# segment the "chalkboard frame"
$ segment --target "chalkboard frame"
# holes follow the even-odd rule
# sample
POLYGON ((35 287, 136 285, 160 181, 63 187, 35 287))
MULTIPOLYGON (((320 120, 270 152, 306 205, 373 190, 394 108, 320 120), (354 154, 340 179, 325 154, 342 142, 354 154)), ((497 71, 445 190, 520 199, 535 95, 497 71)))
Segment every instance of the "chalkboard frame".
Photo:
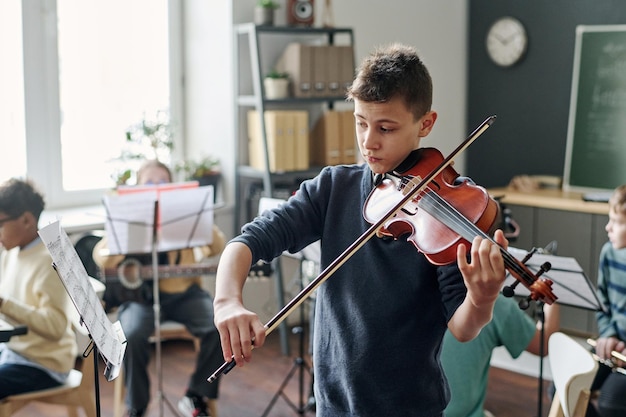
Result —
MULTIPOLYGON (((589 65, 588 59, 599 60, 597 50, 591 51, 589 47, 595 45, 590 40, 594 36, 619 36, 620 40, 624 38, 624 44, 619 46, 626 50, 626 25, 580 25, 576 27, 576 34, 572 83, 568 125, 563 184, 564 190, 590 193, 597 192, 609 192, 619 185, 626 182, 626 135, 620 146, 609 147, 592 153, 599 157, 604 152, 606 160, 588 154, 589 146, 596 138, 591 138, 587 134, 590 129, 586 126, 580 126, 581 117, 591 118, 595 115, 578 114, 588 103, 583 100, 594 101, 584 92, 590 88, 583 83, 590 83, 583 78, 589 74, 585 68, 589 65), (582 82, 580 72, 584 72, 582 82), (625 168, 615 168, 621 165, 625 168), (621 164, 614 162, 621 160, 621 164)), ((616 134, 611 129, 618 128, 621 134, 624 127, 619 122, 610 127, 603 125, 604 130, 600 133, 616 134)), ((626 91, 626 76, 622 76, 624 82, 619 86, 626 91)), ((610 144, 611 140, 605 141, 602 145, 610 144)), ((626 104, 622 109, 626 110, 626 104)), ((596 116, 602 113, 598 112, 596 116)))

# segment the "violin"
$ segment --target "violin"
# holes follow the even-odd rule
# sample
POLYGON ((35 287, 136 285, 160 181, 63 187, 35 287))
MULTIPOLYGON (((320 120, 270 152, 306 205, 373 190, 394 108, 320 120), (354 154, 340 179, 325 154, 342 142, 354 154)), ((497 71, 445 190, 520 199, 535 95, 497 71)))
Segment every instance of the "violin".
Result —
MULTIPOLYGON (((499 205, 483 188, 472 183, 468 180, 458 181, 460 176, 448 163, 422 189, 406 201, 396 213, 380 227, 377 233, 378 237, 406 238, 435 265, 443 265, 455 262, 458 244, 465 244, 469 247, 472 240, 478 236, 496 243, 489 235, 498 223, 500 216, 499 205)), ((387 213, 423 182, 423 178, 441 166, 444 161, 443 155, 435 148, 422 148, 415 151, 395 170, 379 180, 367 199, 363 209, 363 217, 371 224, 375 223, 387 213)), ((540 271, 536 274, 529 270, 524 263, 499 246, 507 270, 530 291, 530 299, 551 304, 558 298, 551 291, 552 280, 539 277, 550 268, 549 263, 543 265, 540 271)))
MULTIPOLYGON (((432 200, 440 198, 435 193, 423 192, 427 187, 431 190, 438 189, 439 185, 452 188, 452 180, 458 176, 455 171, 447 168, 453 159, 464 150, 493 124, 496 118, 495 114, 486 119, 452 152, 427 174, 422 177, 420 173, 404 175, 404 184, 398 191, 390 192, 391 184, 383 179, 376 189, 383 193, 380 197, 370 195, 365 210, 371 226, 362 234, 274 316, 264 325, 266 335, 275 330, 282 321, 296 309, 321 285, 329 278, 372 237, 385 233, 396 238, 409 232, 420 229, 418 222, 410 226, 396 221, 407 216, 406 223, 414 223, 407 220, 418 213, 423 220, 425 213, 434 217, 424 206, 436 206, 433 210, 456 211, 454 207, 446 202, 440 203, 432 200), (388 210, 381 215, 383 205, 388 210), (387 198, 387 193, 394 196, 387 198), (428 193, 429 197, 423 198, 428 193), (421 194, 421 198, 416 197, 421 194)), ((557 299, 551 291, 552 281, 539 279, 539 274, 549 268, 545 267, 536 276, 521 262, 503 250, 504 261, 518 280, 512 287, 521 282, 530 289, 532 299, 545 301, 550 304, 557 299)), ((464 220, 459 219, 449 223, 462 224, 463 231, 452 229, 467 241, 471 241, 476 235, 493 240, 480 228, 460 215, 464 220)), ((494 224, 494 208, 488 195, 485 199, 485 215, 472 216, 481 227, 494 224)), ((227 374, 236 364, 234 357, 229 361, 224 363, 206 380, 213 383, 221 374, 227 374)), ((448 259, 450 254, 438 255, 439 251, 429 250, 429 259, 442 263, 452 262, 455 258, 448 259)), ((429 226, 434 229, 423 228, 431 234, 438 234, 445 227, 433 221, 429 226)), ((469 211, 480 211, 474 207, 476 195, 470 195, 468 200, 472 203, 462 204, 469 206, 469 211)), ((420 169, 427 165, 435 165, 438 159, 433 157, 431 163, 427 164, 420 161, 420 169)), ((435 217, 458 216, 456 214, 442 213, 435 217)), ((461 194, 450 199, 463 198, 461 194)), ((496 202, 495 211, 499 211, 496 202)))

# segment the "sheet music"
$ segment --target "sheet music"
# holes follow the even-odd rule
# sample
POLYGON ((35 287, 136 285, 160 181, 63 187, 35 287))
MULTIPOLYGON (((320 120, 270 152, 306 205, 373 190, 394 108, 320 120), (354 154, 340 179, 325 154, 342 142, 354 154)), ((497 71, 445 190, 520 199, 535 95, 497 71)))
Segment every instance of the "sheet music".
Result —
POLYGON ((107 214, 105 228, 108 238, 109 254, 149 253, 152 251, 155 202, 158 201, 157 250, 161 252, 210 244, 212 240, 213 216, 213 186, 191 188, 185 187, 178 189, 171 187, 164 189, 142 187, 141 192, 105 196, 104 203, 107 214))
POLYGON ((119 322, 111 323, 104 310, 100 300, 90 282, 89 277, 69 237, 60 225, 59 220, 39 230, 39 234, 47 248, 53 260, 54 266, 91 337, 100 353, 107 363, 105 374, 108 380, 112 380, 119 374, 126 345, 124 335, 119 322))
MULTIPOLYGON (((551 279, 553 283, 552 289, 554 294, 558 297, 557 303, 596 311, 601 310, 601 305, 597 297, 596 291, 575 258, 536 253, 526 262, 526 265, 534 274, 541 269, 541 265, 548 261, 551 265, 550 270, 542 274, 541 277, 551 279)), ((507 251, 518 259, 522 260, 528 252, 517 248, 509 247, 507 251)), ((522 285, 518 285, 515 291, 516 295, 525 296, 530 294, 529 290, 522 285)), ((510 285, 517 280, 508 274, 504 285, 510 285)))
POLYGON ((173 190, 160 194, 160 214, 161 228, 159 238, 160 251, 196 247, 212 243, 213 230, 213 186, 205 186, 200 188, 173 190))
POLYGON ((105 231, 108 237, 109 254, 147 253, 151 252, 152 232, 152 225, 154 217, 155 202, 157 198, 156 191, 123 195, 106 195, 103 200, 107 215, 105 226, 105 231))

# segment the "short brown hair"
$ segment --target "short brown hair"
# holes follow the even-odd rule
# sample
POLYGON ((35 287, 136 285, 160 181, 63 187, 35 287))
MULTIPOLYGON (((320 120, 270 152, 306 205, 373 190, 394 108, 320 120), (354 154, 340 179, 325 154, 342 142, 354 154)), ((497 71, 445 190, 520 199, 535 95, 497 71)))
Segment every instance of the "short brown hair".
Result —
POLYGON ((416 121, 431 110, 433 89, 431 76, 414 48, 398 43, 394 43, 389 45, 378 48, 361 63, 358 69, 356 77, 347 92, 347 99, 352 100, 356 99, 366 102, 386 102, 398 96, 403 99, 408 109, 413 113, 416 121))

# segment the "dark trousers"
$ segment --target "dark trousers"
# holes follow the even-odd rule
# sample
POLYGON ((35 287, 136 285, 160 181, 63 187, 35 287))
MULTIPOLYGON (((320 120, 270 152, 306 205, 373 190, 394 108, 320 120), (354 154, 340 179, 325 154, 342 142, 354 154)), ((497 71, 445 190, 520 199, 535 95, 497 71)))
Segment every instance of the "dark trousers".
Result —
POLYGON ((621 417, 626 416, 626 375, 614 371, 609 367, 601 363, 597 374, 591 388, 592 391, 600 391, 596 401, 597 407, 592 404, 589 405, 587 417, 621 417))
MULTIPOLYGON (((219 380, 209 384, 206 379, 224 362, 218 333, 214 324, 213 305, 212 297, 198 286, 193 284, 186 292, 178 294, 160 293, 162 320, 172 320, 184 324, 193 335, 201 339, 201 344, 194 372, 190 379, 188 389, 197 394, 213 399, 217 399, 219 380)), ((127 339, 127 343, 124 364, 127 393, 126 403, 129 408, 146 410, 150 399, 150 382, 147 368, 150 360, 151 352, 149 338, 154 331, 154 305, 134 302, 128 302, 121 305, 118 314, 118 318, 127 339)))
POLYGON ((8 364, 0 365, 0 399, 13 395, 55 387, 62 384, 55 380, 45 372, 35 367, 24 365, 8 364))

